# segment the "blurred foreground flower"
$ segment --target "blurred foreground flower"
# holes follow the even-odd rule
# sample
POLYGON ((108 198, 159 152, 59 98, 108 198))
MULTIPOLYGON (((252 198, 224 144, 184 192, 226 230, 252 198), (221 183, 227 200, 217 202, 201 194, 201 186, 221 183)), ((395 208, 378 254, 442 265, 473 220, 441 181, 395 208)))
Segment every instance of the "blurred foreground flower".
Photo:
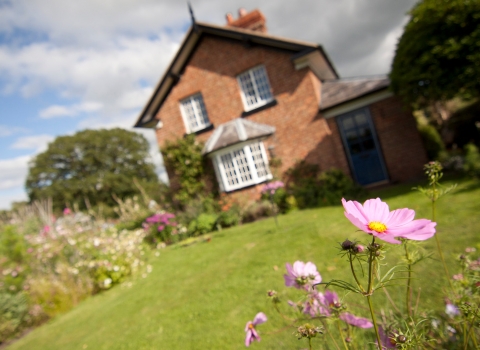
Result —
POLYGON ((261 191, 263 193, 270 193, 272 196, 276 191, 277 189, 282 188, 284 187, 284 183, 280 181, 277 181, 269 183, 265 185, 264 185, 261 191))
POLYGON ((364 205, 358 202, 342 200, 345 211, 345 215, 356 227, 365 232, 389 243, 400 244, 401 242, 394 238, 402 238, 421 241, 431 238, 435 233, 435 229, 436 223, 426 219, 413 220, 415 215, 415 211, 407 208, 390 211, 388 205, 379 198, 366 200, 364 205))
POLYGON ((292 286, 299 289, 304 289, 308 290, 312 285, 320 283, 322 280, 320 275, 317 270, 316 265, 311 262, 305 263, 301 261, 296 261, 293 266, 288 263, 286 263, 287 274, 284 275, 285 283, 286 286, 292 286))
POLYGON ((245 340, 245 344, 247 347, 255 340, 259 341, 261 340, 255 328, 258 325, 266 322, 267 321, 267 317, 266 316, 263 312, 259 312, 255 317, 253 321, 248 321, 245 327, 246 336, 245 340))

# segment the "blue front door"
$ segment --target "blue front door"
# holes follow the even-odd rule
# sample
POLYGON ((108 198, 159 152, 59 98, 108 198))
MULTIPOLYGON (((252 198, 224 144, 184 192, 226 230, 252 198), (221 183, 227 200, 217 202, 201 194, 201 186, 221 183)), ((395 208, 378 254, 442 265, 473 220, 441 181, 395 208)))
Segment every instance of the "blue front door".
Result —
POLYGON ((338 116, 337 121, 341 134, 344 146, 356 181, 362 185, 366 185, 387 180, 387 174, 375 132, 368 108, 363 108, 338 116))

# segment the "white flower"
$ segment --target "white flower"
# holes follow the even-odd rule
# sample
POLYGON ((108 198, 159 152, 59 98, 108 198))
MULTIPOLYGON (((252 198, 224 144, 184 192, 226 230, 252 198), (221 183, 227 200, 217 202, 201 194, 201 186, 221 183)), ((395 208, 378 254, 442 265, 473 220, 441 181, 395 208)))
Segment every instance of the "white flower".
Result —
POLYGON ((104 286, 107 287, 111 285, 112 281, 112 279, 110 278, 106 278, 104 281, 104 286))

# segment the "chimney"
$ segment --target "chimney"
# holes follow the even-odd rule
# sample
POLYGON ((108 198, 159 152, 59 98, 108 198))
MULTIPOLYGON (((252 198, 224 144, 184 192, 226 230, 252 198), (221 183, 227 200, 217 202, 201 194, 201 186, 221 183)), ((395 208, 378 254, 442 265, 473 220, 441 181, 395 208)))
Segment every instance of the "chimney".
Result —
POLYGON ((238 11, 239 18, 235 20, 231 13, 227 13, 226 17, 227 21, 227 26, 240 28, 265 33, 267 32, 266 24, 266 20, 263 14, 257 9, 254 10, 248 13, 244 8, 240 8, 238 11))

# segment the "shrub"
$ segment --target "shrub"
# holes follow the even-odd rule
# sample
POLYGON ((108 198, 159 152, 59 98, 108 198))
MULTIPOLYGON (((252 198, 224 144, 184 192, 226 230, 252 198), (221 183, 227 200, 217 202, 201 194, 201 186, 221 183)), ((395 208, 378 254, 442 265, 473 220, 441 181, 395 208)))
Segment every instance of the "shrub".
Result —
POLYGON ((4 292, 0 292, 0 345, 19 331, 27 322, 28 318, 28 303, 24 293, 12 294, 14 295, 4 292))
POLYGON ((288 173, 289 179, 287 186, 287 193, 291 193, 294 196, 299 208, 305 208, 316 207, 324 205, 332 205, 339 204, 338 198, 357 198, 365 195, 365 190, 359 185, 355 184, 351 178, 344 174, 341 170, 333 169, 320 173, 317 165, 305 163, 303 161, 296 164, 294 168, 289 169, 288 173))
POLYGON ((480 176, 480 154, 478 148, 472 143, 470 143, 465 146, 465 156, 464 171, 471 176, 477 177, 480 176))
POLYGON ((273 213, 272 207, 271 203, 267 200, 262 200, 258 202, 254 202, 248 206, 243 210, 242 217, 242 222, 246 223, 255 221, 262 218, 270 217, 273 213))
POLYGON ((239 224, 241 220, 240 210, 239 210, 238 206, 232 206, 231 208, 225 211, 222 211, 218 216, 215 225, 218 229, 230 227, 235 226, 239 224))
POLYGON ((350 178, 341 171, 337 169, 333 169, 320 174, 319 178, 318 205, 332 205, 339 204, 339 198, 345 198, 350 199, 355 198, 359 198, 365 195, 365 190, 361 186, 354 183, 351 178, 350 178))
POLYGON ((205 234, 213 231, 215 227, 215 223, 217 222, 217 216, 213 214, 202 213, 194 220, 190 223, 188 227, 188 231, 190 235, 197 236, 205 234))
POLYGON ((418 129, 426 150, 428 159, 431 160, 436 160, 439 156, 442 151, 445 151, 445 147, 440 135, 434 126, 427 124, 422 125, 418 125, 418 129))
POLYGON ((173 243, 173 237, 179 233, 179 228, 177 222, 173 219, 175 219, 175 215, 170 213, 164 212, 160 212, 162 213, 157 213, 147 218, 143 224, 143 226, 147 232, 147 234, 145 238, 147 242, 155 245, 160 242, 165 242, 163 243, 169 244, 173 243))

